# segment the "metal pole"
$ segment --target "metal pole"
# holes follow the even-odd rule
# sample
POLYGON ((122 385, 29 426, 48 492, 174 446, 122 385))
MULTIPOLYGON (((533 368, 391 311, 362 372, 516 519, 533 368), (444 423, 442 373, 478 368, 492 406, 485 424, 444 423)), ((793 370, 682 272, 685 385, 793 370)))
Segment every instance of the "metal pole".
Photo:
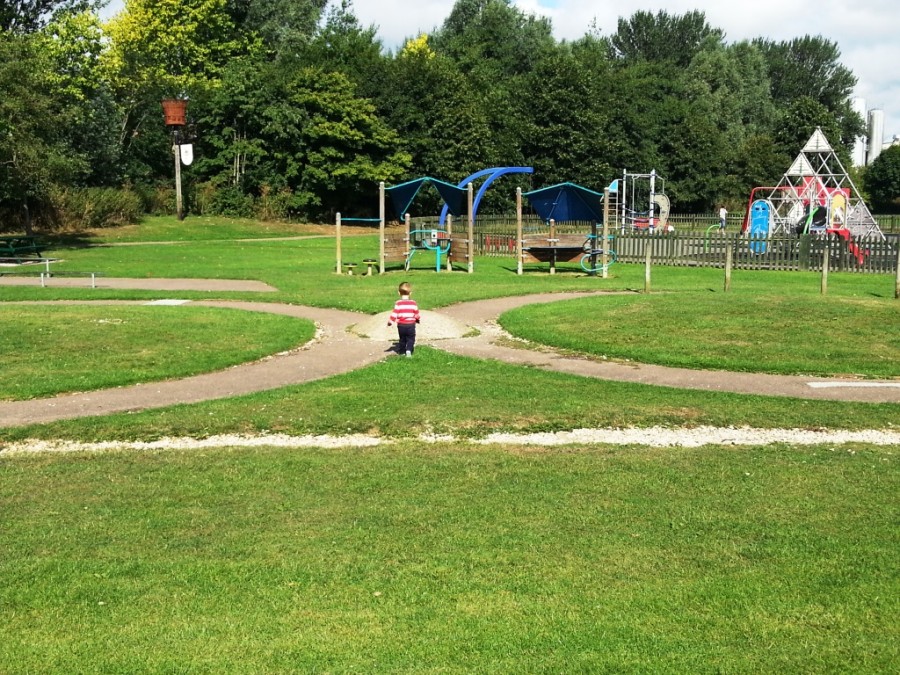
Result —
POLYGON ((820 290, 822 295, 827 295, 828 278, 830 259, 830 241, 829 237, 826 237, 825 242, 825 246, 823 250, 822 271, 820 290))

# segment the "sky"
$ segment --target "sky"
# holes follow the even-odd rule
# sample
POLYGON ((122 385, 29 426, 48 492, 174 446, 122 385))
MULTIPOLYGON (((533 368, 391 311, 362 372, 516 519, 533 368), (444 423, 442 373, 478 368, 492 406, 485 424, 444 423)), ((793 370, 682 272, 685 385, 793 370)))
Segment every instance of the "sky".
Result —
MULTIPOLYGON (((671 0, 651 2, 624 0, 513 0, 513 4, 526 13, 545 16, 551 20, 556 39, 574 40, 584 35, 594 23, 603 36, 615 32, 619 17, 629 18, 636 11, 665 11, 671 15, 679 15, 694 10, 704 11, 708 24, 724 31, 726 43, 761 37, 777 41, 817 34, 838 44, 841 53, 840 62, 854 73, 858 79, 855 96, 865 99, 867 109, 882 109, 885 117, 884 140, 900 135, 900 2, 893 0, 758 0, 749 3, 732 0, 671 0)), ((450 13, 455 0, 353 0, 353 10, 363 26, 374 25, 385 48, 395 50, 408 38, 438 28, 450 13)), ((122 0, 113 0, 104 15, 122 7, 122 0)))

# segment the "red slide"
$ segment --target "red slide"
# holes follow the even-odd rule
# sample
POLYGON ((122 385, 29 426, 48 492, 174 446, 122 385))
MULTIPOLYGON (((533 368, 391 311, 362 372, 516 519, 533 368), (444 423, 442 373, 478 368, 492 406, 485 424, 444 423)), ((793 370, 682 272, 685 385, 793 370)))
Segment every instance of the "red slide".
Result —
POLYGON ((830 234, 835 234, 844 239, 847 243, 848 250, 856 259, 859 264, 863 264, 868 253, 868 251, 862 251, 857 244, 853 241, 849 230, 845 228, 833 228, 826 231, 830 234))

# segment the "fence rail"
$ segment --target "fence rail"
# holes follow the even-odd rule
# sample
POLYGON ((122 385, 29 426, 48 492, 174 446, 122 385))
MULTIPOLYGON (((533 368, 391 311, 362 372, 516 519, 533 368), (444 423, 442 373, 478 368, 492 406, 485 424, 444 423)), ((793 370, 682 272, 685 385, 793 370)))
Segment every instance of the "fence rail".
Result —
MULTIPOLYGON (((615 251, 619 263, 643 263, 649 246, 653 265, 705 267, 724 267, 728 246, 732 247, 734 269, 821 271, 827 250, 830 271, 884 274, 897 272, 897 252, 900 245, 900 234, 888 234, 884 239, 872 237, 848 241, 838 236, 800 235, 752 239, 734 232, 704 231, 677 231, 668 233, 626 232, 610 230, 611 240, 609 248, 615 251)), ((475 255, 491 257, 516 257, 516 226, 514 218, 478 218, 474 234, 475 255)), ((590 231, 591 223, 564 223, 557 225, 557 234, 586 234, 590 231)), ((523 229, 526 234, 547 231, 547 225, 536 217, 523 219, 523 229)))

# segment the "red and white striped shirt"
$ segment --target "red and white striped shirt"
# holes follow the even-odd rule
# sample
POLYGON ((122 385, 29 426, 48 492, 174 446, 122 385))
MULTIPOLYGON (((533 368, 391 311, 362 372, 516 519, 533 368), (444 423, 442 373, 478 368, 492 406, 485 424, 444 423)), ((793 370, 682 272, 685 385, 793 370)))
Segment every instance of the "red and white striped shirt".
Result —
POLYGON ((416 302, 407 297, 398 300, 395 304, 392 312, 389 318, 389 323, 406 324, 414 324, 418 322, 420 318, 419 310, 416 302))

